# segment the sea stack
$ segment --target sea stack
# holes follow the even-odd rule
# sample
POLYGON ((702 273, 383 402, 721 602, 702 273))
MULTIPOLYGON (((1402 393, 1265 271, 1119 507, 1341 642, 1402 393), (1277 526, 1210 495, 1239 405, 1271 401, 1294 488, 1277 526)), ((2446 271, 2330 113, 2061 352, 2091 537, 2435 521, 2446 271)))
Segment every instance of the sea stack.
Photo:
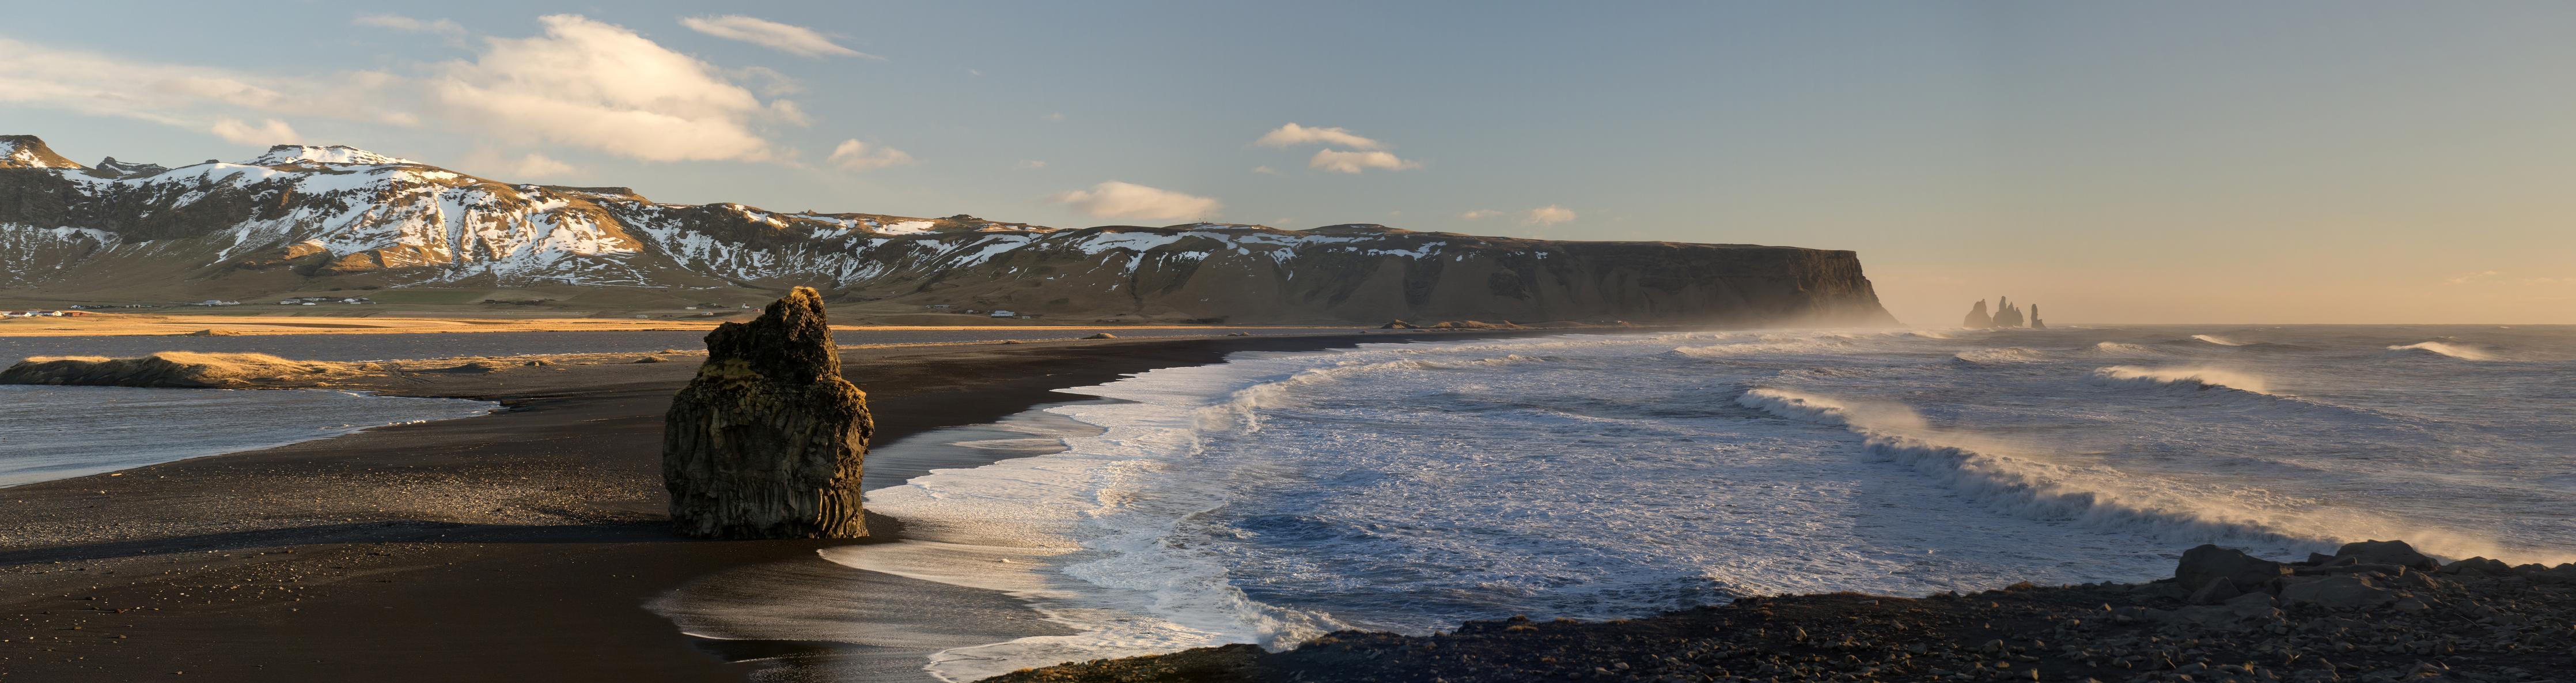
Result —
POLYGON ((2046 329, 2047 327, 2040 317, 2040 308, 2035 304, 2030 307, 2030 327, 2034 329, 2046 329))
POLYGON ((1970 328, 1988 328, 1994 325, 1993 317, 1986 311, 1986 304, 1984 300, 1979 300, 1965 317, 1963 321, 1963 327, 1970 328))
POLYGON ((2008 297, 1999 297, 1998 304, 1994 313, 1992 323, 1993 327, 2012 328, 2024 327, 2023 316, 2018 306, 2010 303, 2008 297))
POLYGON ((684 536, 728 539, 853 538, 866 536, 859 485, 872 422, 863 391, 843 379, 819 293, 799 286, 748 323, 724 323, 705 338, 710 354, 694 379, 676 395, 666 417, 662 466, 675 529, 684 536))

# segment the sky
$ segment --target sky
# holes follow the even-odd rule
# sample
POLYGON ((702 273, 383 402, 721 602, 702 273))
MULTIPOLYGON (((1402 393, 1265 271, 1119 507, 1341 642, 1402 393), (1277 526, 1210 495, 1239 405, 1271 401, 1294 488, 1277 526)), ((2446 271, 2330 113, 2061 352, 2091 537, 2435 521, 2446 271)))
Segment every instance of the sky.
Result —
POLYGON ((2041 306, 2051 323, 2576 323, 2576 79, 2576 4, 2336 2, 1623 3, 741 2, 465 3, 49 3, 16 8, 0 33, 0 134, 38 134, 66 157, 171 163, 250 159, 272 143, 345 144, 511 182, 629 186, 658 201, 922 216, 960 215, 1061 226, 1219 221, 1301 228, 1344 223, 1555 239, 1747 243, 1855 250, 1891 312, 1912 325, 1953 325, 1973 301, 2002 295, 2041 306))

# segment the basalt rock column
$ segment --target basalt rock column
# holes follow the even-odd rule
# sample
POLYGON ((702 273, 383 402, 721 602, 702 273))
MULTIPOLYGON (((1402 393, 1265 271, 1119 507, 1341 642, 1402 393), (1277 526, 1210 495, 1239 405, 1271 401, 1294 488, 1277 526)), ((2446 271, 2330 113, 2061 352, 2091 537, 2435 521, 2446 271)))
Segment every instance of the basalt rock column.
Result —
POLYGON ((799 286, 750 323, 725 323, 706 337, 710 355, 694 379, 676 395, 666 418, 662 465, 675 529, 683 535, 706 538, 850 538, 866 536, 860 493, 862 463, 873 426, 863 392, 840 377, 837 351, 829 335, 822 301, 814 289, 799 286))
POLYGON ((1979 300, 1964 318, 1962 326, 1968 328, 1988 328, 1994 326, 1994 319, 1987 311, 1985 300, 1979 300))

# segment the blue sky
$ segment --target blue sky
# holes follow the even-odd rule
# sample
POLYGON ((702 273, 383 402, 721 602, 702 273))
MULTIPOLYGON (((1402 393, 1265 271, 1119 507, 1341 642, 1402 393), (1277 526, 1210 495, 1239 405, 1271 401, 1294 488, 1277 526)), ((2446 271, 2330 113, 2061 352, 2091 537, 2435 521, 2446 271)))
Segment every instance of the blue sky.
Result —
POLYGON ((1895 312, 1911 323, 1942 324, 1997 293, 2042 304, 2060 322, 2576 322, 2576 86, 2575 5, 2494 3, 2462 8, 2400 3, 1758 3, 1588 4, 1196 3, 475 3, 367 5, 317 2, 219 7, 55 4, 17 9, 0 42, 0 129, 41 135, 67 156, 167 162, 248 158, 271 142, 348 144, 505 180, 631 186, 663 202, 735 201, 777 209, 975 216, 1055 225, 1166 224, 1197 218, 1298 228, 1344 222, 1552 238, 1754 243, 1857 250, 1895 312))

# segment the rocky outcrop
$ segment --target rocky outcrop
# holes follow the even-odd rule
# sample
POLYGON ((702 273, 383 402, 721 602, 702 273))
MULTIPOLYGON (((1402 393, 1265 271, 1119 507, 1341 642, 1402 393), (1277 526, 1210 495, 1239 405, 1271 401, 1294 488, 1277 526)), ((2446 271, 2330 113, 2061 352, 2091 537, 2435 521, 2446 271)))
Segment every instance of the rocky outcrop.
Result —
POLYGON ((2012 328, 2025 327, 2024 316, 2019 307, 2009 302, 2008 297, 1999 297, 1993 323, 1995 327, 2012 328))
POLYGON ((830 337, 821 296, 814 289, 797 287, 749 323, 725 323, 706 337, 709 355, 695 378, 675 396, 666 418, 662 465, 674 528, 683 535, 702 538, 854 538, 868 535, 859 490, 863 460, 873 426, 864 393, 841 377, 837 350, 830 337))
POLYGON ((81 165, 51 150, 44 141, 34 135, 0 135, 0 168, 41 168, 82 169, 81 165))
POLYGON ((1963 320, 1962 327, 1974 329, 1997 328, 2045 328, 2044 324, 2038 321, 2036 305, 2032 306, 2027 318, 2019 305, 2011 303, 2008 297, 1999 297, 1994 311, 1989 315, 1984 300, 1979 300, 1963 320))
POLYGON ((2038 306, 2035 304, 2031 306, 2030 315, 2030 327, 2034 329, 2047 329, 2046 324, 2041 320, 2038 306))
POLYGON ((859 213, 777 212, 736 204, 662 205, 624 188, 510 184, 357 149, 296 145, 240 163, 209 162, 165 169, 117 163, 114 170, 28 165, 0 172, 0 287, 66 297, 136 300, 248 299, 332 288, 473 288, 579 285, 783 290, 814 285, 834 302, 865 303, 874 315, 944 315, 943 311, 1009 310, 1045 321, 1195 322, 1376 325, 1388 320, 1632 321, 1645 324, 1892 325, 1853 251, 1733 244, 1559 241, 1411 231, 1363 223, 1300 230, 1214 223, 1062 229, 962 216, 919 218, 859 213))
POLYGON ((1984 300, 1978 300, 1963 320, 1962 326, 1967 328, 1976 329, 1989 328, 1994 326, 1994 317, 1988 313, 1986 304, 1984 300))
MULTIPOLYGON (((2255 590, 2214 604, 2190 604, 2178 578, 2135 584, 2034 585, 2026 582, 1968 595, 1946 593, 1920 598, 1840 593, 1736 599, 1722 604, 1639 618, 1602 621, 1512 617, 1419 636, 1339 631, 1276 653, 1244 644, 1023 670, 985 680, 1000 683, 1328 683, 1336 681, 1435 681, 1489 683, 1546 680, 1661 681, 2292 681, 2565 681, 2576 640, 2576 565, 2515 567, 2475 557, 2423 572, 2395 564, 2360 563, 2364 553, 2321 556, 2353 571, 2306 562, 2282 565, 2292 573, 2254 583, 2255 590)), ((2202 550, 2175 572, 2219 580, 2266 575, 2258 560, 2202 550)))
POLYGON ((208 353, 168 351, 137 358, 77 357, 31 357, 0 371, 0 384, 145 387, 152 388, 219 388, 230 389, 307 387, 385 370, 381 364, 290 360, 267 354, 244 353, 208 353))

